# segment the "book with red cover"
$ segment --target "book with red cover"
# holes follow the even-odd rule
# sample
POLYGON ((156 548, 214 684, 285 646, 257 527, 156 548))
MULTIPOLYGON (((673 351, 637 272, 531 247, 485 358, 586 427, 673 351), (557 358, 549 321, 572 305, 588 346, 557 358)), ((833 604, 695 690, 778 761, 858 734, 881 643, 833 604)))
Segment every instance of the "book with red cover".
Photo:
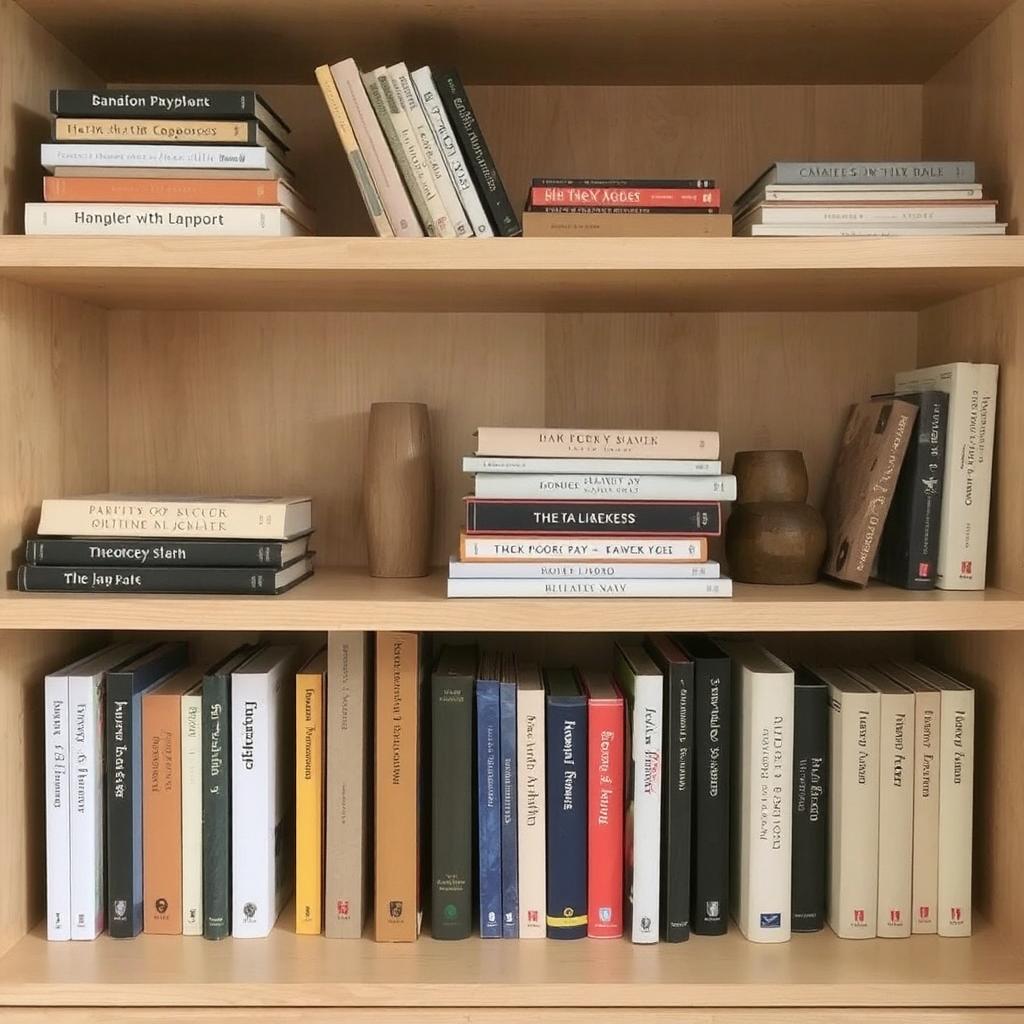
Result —
POLYGON ((623 857, 625 730, 624 698, 609 672, 585 672, 582 678, 588 701, 588 749, 589 763, 588 820, 588 936, 595 938, 620 938, 623 933, 623 857))
POLYGON ((620 186, 608 187, 554 186, 533 186, 530 190, 529 207, 539 209, 550 207, 611 207, 622 208, 637 207, 670 208, 678 207, 717 208, 721 207, 721 190, 716 188, 688 188, 620 186))

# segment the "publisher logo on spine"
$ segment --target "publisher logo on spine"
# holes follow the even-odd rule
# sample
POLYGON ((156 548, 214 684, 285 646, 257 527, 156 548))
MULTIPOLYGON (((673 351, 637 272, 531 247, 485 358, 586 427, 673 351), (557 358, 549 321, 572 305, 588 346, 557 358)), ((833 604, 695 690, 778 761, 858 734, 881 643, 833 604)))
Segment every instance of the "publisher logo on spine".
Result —
POLYGON ((707 901, 705 905, 706 917, 710 920, 718 920, 720 916, 720 902, 716 900, 707 901))
POLYGON ((762 913, 759 915, 760 923, 760 927, 773 929, 782 927, 782 914, 777 912, 774 913, 762 913))
POLYGON ((393 900, 389 902, 389 915, 392 920, 400 920, 403 915, 403 901, 397 900, 393 900))

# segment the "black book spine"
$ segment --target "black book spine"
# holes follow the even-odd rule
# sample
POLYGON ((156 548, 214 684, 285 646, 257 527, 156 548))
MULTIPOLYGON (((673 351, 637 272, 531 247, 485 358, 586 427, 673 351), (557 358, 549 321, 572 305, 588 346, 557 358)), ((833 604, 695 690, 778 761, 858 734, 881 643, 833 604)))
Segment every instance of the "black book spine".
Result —
POLYGON ((282 567, 283 544, 274 542, 242 541, 191 541, 133 540, 35 537, 26 541, 26 564, 33 566, 81 567, 96 566, 125 567, 207 567, 273 569, 282 567))
POLYGON ((499 235, 509 237, 522 235, 522 229, 491 155, 464 86, 456 71, 437 73, 435 80, 439 96, 451 122, 475 185, 486 207, 493 226, 499 235))
POLYGON ((60 89, 50 90, 50 112, 56 116, 90 117, 154 118, 211 120, 232 118, 243 119, 256 117, 257 94, 251 90, 234 90, 113 88, 96 90, 76 90, 60 89))
POLYGON ((586 534, 717 536, 721 532, 720 502, 503 500, 470 498, 466 500, 466 528, 469 533, 586 534))
POLYGON ((29 566, 21 566, 18 573, 18 590, 31 591, 82 593, 193 593, 228 594, 273 594, 279 592, 276 583, 277 570, 267 569, 209 568, 128 568, 56 566, 29 566))
POLYGON ((638 206, 618 207, 590 205, 586 206, 554 205, 550 206, 532 203, 529 208, 530 213, 561 214, 630 215, 660 214, 685 215, 694 215, 719 214, 720 208, 716 206, 686 206, 662 207, 638 206))
POLYGON ((587 812, 588 787, 587 710, 585 697, 557 697, 548 695, 546 702, 547 814, 547 936, 553 939, 570 939, 585 938, 587 934, 587 812))
POLYGON ((606 188, 685 188, 702 189, 715 187, 715 179, 595 179, 563 178, 532 178, 532 187, 583 187, 606 188))
POLYGON ((826 894, 828 775, 828 746, 829 710, 827 685, 801 670, 797 676, 794 711, 792 878, 791 925, 794 932, 813 932, 823 929, 826 907, 826 894))
POLYGON ((878 576, 889 584, 911 590, 927 590, 935 587, 941 512, 949 396, 943 392, 930 391, 917 394, 900 395, 901 399, 918 405, 919 411, 915 427, 916 444, 908 448, 886 520, 880 547, 878 576))
POLYGON ((689 939, 691 903, 690 895, 691 867, 692 769, 694 665, 692 661, 674 662, 667 666, 665 712, 663 735, 664 773, 662 787, 663 814, 662 859, 662 906, 661 910, 663 938, 668 942, 681 942, 689 939))
POLYGON ((219 939, 229 936, 231 931, 231 794, 230 775, 231 753, 230 674, 225 671, 205 676, 202 686, 203 826, 203 934, 208 939, 219 939))

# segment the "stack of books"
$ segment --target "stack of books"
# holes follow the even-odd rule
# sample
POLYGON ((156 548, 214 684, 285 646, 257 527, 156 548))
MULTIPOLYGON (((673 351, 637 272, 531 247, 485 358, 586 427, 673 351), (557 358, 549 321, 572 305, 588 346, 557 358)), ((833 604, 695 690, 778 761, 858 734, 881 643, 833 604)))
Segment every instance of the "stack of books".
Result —
POLYGON ((732 217, 720 213, 721 193, 711 178, 682 179, 678 180, 535 178, 532 183, 524 215, 524 235, 539 237, 729 237, 732 233, 732 217))
POLYGON ((26 541, 26 563, 17 570, 18 590, 76 593, 134 594, 179 593, 276 595, 312 576, 310 498, 269 497, 247 498, 177 497, 104 494, 43 500, 37 536, 26 541))
POLYGON ((464 86, 456 70, 440 71, 425 66, 412 71, 403 63, 379 67, 363 74, 352 58, 316 68, 316 76, 376 234, 382 237, 433 237, 450 238, 518 236, 522 231, 464 86))
POLYGON ((721 534, 722 503, 736 499, 736 478, 721 474, 718 432, 486 427, 477 431, 477 455, 464 458, 463 471, 474 476, 474 493, 465 499, 466 520, 458 557, 450 561, 448 589, 449 597, 730 597, 733 584, 708 557, 708 538, 721 534))
POLYGON ((41 146, 42 166, 53 175, 43 179, 44 202, 25 204, 25 234, 91 235, 276 236, 307 235, 313 228, 313 213, 294 188, 292 171, 285 165, 289 129, 263 98, 252 90, 185 88, 114 88, 102 90, 52 90, 53 141, 41 146))
POLYGON ((996 201, 984 199, 982 185, 977 182, 974 161, 885 161, 857 162, 782 162, 774 164, 737 198, 733 210, 736 236, 818 236, 1005 235, 1006 224, 997 222, 996 201))

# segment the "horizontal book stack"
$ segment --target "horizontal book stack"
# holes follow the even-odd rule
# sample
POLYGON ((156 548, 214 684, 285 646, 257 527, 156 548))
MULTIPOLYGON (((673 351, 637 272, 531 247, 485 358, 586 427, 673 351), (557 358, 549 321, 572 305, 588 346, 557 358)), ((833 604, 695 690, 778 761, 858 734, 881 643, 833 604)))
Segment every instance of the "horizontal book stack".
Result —
POLYGON ((996 201, 985 199, 972 161, 888 161, 856 162, 781 162, 773 165, 739 196, 734 205, 734 223, 736 236, 884 236, 1005 235, 1006 224, 997 222, 996 201))
POLYGON ((721 193, 711 178, 677 180, 534 178, 530 189, 523 221, 524 235, 538 237, 726 237, 732 235, 732 217, 720 213, 721 193))
POLYGON ((286 236, 310 234, 314 227, 314 214, 295 189, 293 172, 287 166, 289 128, 265 101, 253 90, 186 88, 111 88, 103 90, 56 89, 51 92, 51 111, 54 116, 52 141, 41 146, 42 166, 52 175, 43 179, 44 202, 25 204, 25 234, 89 235, 286 236))
POLYGON ((376 234, 382 237, 424 237, 459 238, 521 235, 522 230, 501 179, 468 94, 457 72, 424 66, 411 71, 403 62, 362 72, 352 58, 318 67, 315 74, 376 234))
POLYGON ((449 597, 581 597, 732 596, 731 580, 721 576, 719 564, 708 559, 708 539, 721 533, 722 503, 736 499, 735 477, 722 475, 717 432, 484 427, 477 431, 477 455, 464 458, 462 470, 474 476, 474 493, 465 499, 466 519, 458 556, 450 561, 448 589, 449 597))
POLYGON ((144 594, 166 593, 279 595, 313 574, 311 543, 311 499, 280 497, 234 498, 101 495, 43 500, 37 535, 26 542, 26 563, 18 569, 18 590, 71 593, 144 594))

